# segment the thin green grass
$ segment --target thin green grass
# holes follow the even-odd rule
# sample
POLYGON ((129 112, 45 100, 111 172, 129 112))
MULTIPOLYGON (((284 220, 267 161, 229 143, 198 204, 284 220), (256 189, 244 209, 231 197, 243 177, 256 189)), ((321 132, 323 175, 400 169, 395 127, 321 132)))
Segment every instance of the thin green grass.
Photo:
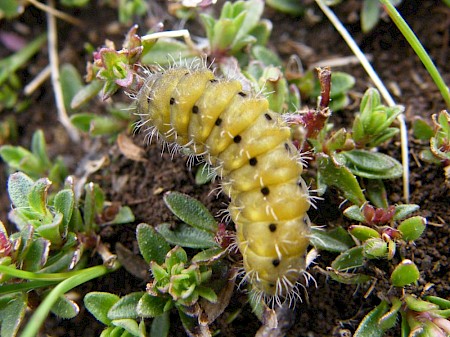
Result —
POLYGON ((424 48, 417 37, 403 18, 393 5, 391 4, 389 0, 378 0, 383 4, 386 11, 392 20, 416 53, 432 78, 439 90, 446 104, 447 108, 450 108, 450 94, 449 90, 438 70, 434 64, 431 58, 424 48))

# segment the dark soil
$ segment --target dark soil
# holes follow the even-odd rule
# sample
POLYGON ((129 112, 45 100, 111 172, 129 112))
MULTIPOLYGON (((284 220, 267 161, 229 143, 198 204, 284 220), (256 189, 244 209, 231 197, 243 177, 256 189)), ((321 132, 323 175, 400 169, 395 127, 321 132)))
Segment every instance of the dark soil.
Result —
MULTIPOLYGON (((210 193, 217 183, 199 186, 194 181, 195 168, 189 171, 185 158, 162 152, 158 144, 145 145, 142 135, 135 136, 134 144, 146 148, 146 162, 131 161, 123 156, 116 145, 112 145, 103 140, 91 140, 86 136, 80 144, 71 143, 57 119, 51 83, 47 82, 32 97, 33 103, 27 111, 20 114, 4 111, 1 116, 13 115, 17 118, 20 136, 17 144, 28 148, 32 133, 38 128, 44 129, 51 157, 62 154, 73 173, 84 159, 107 154, 110 164, 90 177, 106 191, 108 199, 130 206, 137 218, 136 224, 123 227, 106 227, 101 232, 102 239, 114 251, 115 243, 120 242, 138 254, 135 238, 135 227, 140 221, 152 224, 177 221, 164 204, 162 197, 165 191, 178 191, 191 195, 204 203, 213 214, 226 207, 227 199, 210 193)), ((349 0, 334 9, 365 52, 369 54, 377 72, 395 95, 396 101, 406 107, 406 117, 409 128, 416 115, 430 121, 432 113, 437 113, 445 107, 439 92, 419 60, 392 22, 383 19, 371 33, 361 33, 358 16, 361 1, 349 0)), ((419 286, 405 290, 419 295, 430 282, 434 285, 425 293, 450 298, 449 238, 450 218, 447 208, 450 200, 443 169, 417 160, 418 154, 426 145, 410 138, 411 170, 411 202, 420 205, 420 214, 427 217, 429 225, 425 235, 412 246, 404 247, 404 254, 418 265, 421 275, 419 286)), ((368 267, 369 274, 384 270, 370 293, 364 297, 370 286, 360 287, 340 284, 326 278, 313 267, 309 270, 316 280, 318 287, 310 286, 305 302, 296 304, 293 325, 286 336, 346 336, 345 332, 353 332, 364 315, 380 302, 380 298, 395 294, 395 290, 389 288, 388 276, 393 265, 379 261, 368 267)), ((353 55, 349 49, 326 19, 313 20, 316 16, 323 17, 319 9, 311 5, 312 14, 304 18, 292 18, 267 9, 265 14, 273 23, 271 47, 286 58, 293 53, 299 53, 305 68, 313 66, 315 62, 353 55)), ((90 8, 69 11, 87 24, 80 28, 60 21, 58 27, 61 63, 72 63, 84 74, 85 63, 92 57, 82 49, 86 40, 94 46, 100 46, 106 38, 116 41, 118 46, 128 28, 117 26, 115 11, 92 4, 90 8)), ((438 0, 414 1, 405 1, 399 9, 418 36, 444 76, 446 83, 450 83, 449 56, 450 9, 438 0)), ((225 312, 212 326, 212 331, 221 330, 220 336, 253 336, 261 324, 251 312, 245 294, 236 291, 230 305, 225 312), (237 311, 241 311, 234 320, 228 321, 237 311)), ((46 322, 43 332, 54 336, 98 336, 103 328, 80 304, 82 311, 75 319, 64 321, 53 317, 46 322)), ((112 274, 76 289, 81 305, 84 294, 90 291, 107 291, 121 295, 145 289, 145 283, 122 269, 112 274)), ((330 228, 349 225, 338 207, 343 200, 337 197, 336 191, 328 191, 324 200, 317 203, 318 211, 311 210, 310 216, 313 222, 330 228)), ((349 126, 364 91, 372 84, 360 65, 347 65, 334 70, 346 71, 356 77, 356 87, 351 91, 352 103, 345 111, 335 114, 333 122, 349 126)), ((45 14, 30 6, 17 22, 3 22, 0 31, 17 32, 25 27, 33 37, 46 30, 45 14)), ((48 52, 44 49, 20 74, 24 82, 30 81, 47 63, 48 52)), ((138 22, 143 28, 161 20, 166 20, 167 29, 178 29, 165 11, 165 4, 152 4, 154 16, 146 22, 138 22)), ((6 192, 6 173, 0 176, 1 220, 6 223, 9 201, 6 192)), ((390 203, 403 203, 401 181, 396 180, 388 183, 390 203)), ((324 252, 316 261, 317 265, 325 269, 336 255, 324 252)), ((399 141, 380 149, 400 159, 399 141)), ((176 315, 172 315, 172 336, 184 336, 176 315)), ((101 113, 106 109, 98 102, 90 111, 101 113)), ((390 336, 399 336, 399 330, 390 330, 390 336)), ((5 56, 7 50, 0 50, 0 57, 5 56)), ((198 24, 191 31, 198 32, 198 24)))

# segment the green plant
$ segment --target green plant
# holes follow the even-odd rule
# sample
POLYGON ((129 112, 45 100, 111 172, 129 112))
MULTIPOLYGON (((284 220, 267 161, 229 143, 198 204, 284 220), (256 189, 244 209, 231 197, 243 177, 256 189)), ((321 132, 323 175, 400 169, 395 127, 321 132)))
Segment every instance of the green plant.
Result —
POLYGON ((422 150, 420 153, 420 158, 425 161, 436 164, 443 164, 446 176, 446 181, 448 184, 450 177, 450 116, 447 111, 443 110, 438 114, 433 114, 432 117, 433 125, 431 126, 421 119, 417 119, 414 123, 414 135, 417 139, 429 141, 429 149, 422 150))
POLYGON ((134 218, 129 208, 115 205, 109 205, 105 202, 103 192, 96 185, 89 183, 85 185, 85 196, 81 201, 76 197, 71 177, 68 179, 65 187, 50 197, 48 193, 52 183, 48 178, 42 178, 35 181, 20 171, 10 176, 8 182, 8 192, 14 206, 8 217, 20 230, 9 236, 2 224, 0 228, 0 301, 8 304, 0 311, 2 336, 15 336, 23 320, 29 297, 30 290, 45 299, 33 316, 32 324, 28 324, 22 336, 31 336, 35 334, 50 310, 57 315, 64 318, 71 318, 77 315, 79 310, 76 303, 62 295, 66 292, 80 284, 101 276, 120 267, 97 240, 96 231, 99 224, 118 224, 132 222, 134 218), (97 266, 86 269, 87 257, 86 252, 96 248, 104 254, 105 262, 110 266, 97 266))
MULTIPOLYGON (((0 60, 0 111, 7 109, 13 109, 17 111, 23 110, 28 105, 27 101, 19 102, 19 98, 18 91, 20 91, 22 85, 16 72, 28 62, 33 55, 37 53, 43 46, 47 39, 45 35, 42 35, 37 37, 20 50, 9 56, 0 60)), ((8 6, 13 4, 7 1, 2 3, 2 5, 8 6)), ((0 19, 2 10, 0 6, 0 19)))
POLYGON ((388 301, 384 300, 375 308, 365 316, 354 335, 355 337, 374 336, 378 336, 382 337, 386 331, 395 326, 397 322, 399 313, 401 317, 401 337, 411 336, 424 337, 444 337, 450 335, 450 321, 447 319, 450 315, 450 302, 444 299, 433 296, 425 296, 425 299, 419 299, 412 295, 407 294, 401 298, 394 297, 388 301))
POLYGON ((147 336, 143 320, 147 318, 153 318, 151 331, 159 331, 159 336, 166 336, 169 328, 168 314, 171 309, 175 308, 178 312, 182 323, 188 333, 197 327, 196 322, 203 312, 201 298, 211 303, 216 303, 218 299, 215 290, 220 291, 228 281, 218 279, 217 274, 227 273, 225 265, 219 262, 220 257, 224 256, 225 252, 214 239, 219 229, 213 217, 201 203, 183 194, 173 192, 165 195, 165 202, 172 212, 185 222, 173 229, 169 229, 167 224, 162 224, 154 228, 146 224, 137 225, 136 236, 141 254, 146 263, 150 266, 153 278, 147 285, 146 291, 129 294, 121 298, 109 293, 89 293, 85 298, 85 304, 88 309, 96 318, 107 326, 104 332, 104 336, 110 336, 119 331, 125 331, 134 336, 147 336), (169 243, 197 249, 206 249, 190 258, 182 247, 177 245, 172 250, 169 243), (141 320, 139 325, 136 320, 141 320))
POLYGON ((299 149, 308 150, 311 145, 318 164, 318 182, 319 194, 324 193, 328 185, 339 188, 343 193, 345 197, 356 205, 361 206, 365 203, 366 199, 355 176, 371 180, 391 179, 400 177, 402 173, 401 166, 395 159, 387 155, 372 150, 376 147, 389 140, 398 133, 398 129, 390 126, 402 109, 399 105, 391 108, 381 104, 379 93, 374 89, 370 89, 364 94, 360 107, 360 112, 355 118, 351 131, 344 129, 333 131, 333 125, 328 123, 330 116, 328 106, 318 110, 311 110, 297 116, 293 116, 291 122, 293 126, 302 125, 306 132, 297 139, 299 149))
MULTIPOLYGON (((377 25, 381 18, 382 10, 381 4, 377 1, 367 0, 363 0, 361 6, 360 16, 361 28, 364 33, 366 33, 370 31, 377 25)), ((328 0, 327 3, 329 6, 336 5, 343 2, 341 0, 328 0)), ((401 4, 402 0, 389 0, 393 6, 397 6, 401 4)))
POLYGON ((48 176, 50 180, 59 185, 61 185, 68 174, 67 169, 61 157, 56 158, 56 161, 52 162, 47 153, 47 146, 45 140, 44 134, 42 130, 37 130, 33 135, 31 145, 31 151, 20 146, 4 145, 0 147, 0 155, 7 164, 11 170, 18 170, 25 173, 34 179, 44 176, 48 176))

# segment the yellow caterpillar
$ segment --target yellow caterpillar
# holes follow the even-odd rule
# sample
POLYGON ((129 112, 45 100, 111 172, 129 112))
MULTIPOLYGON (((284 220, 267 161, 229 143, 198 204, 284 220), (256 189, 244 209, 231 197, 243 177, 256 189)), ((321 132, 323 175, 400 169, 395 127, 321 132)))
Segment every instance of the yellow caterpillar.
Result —
POLYGON ((241 83, 237 80, 218 78, 204 66, 190 67, 174 66, 169 69, 150 74, 137 96, 137 112, 142 118, 141 124, 149 126, 153 137, 155 133, 169 143, 189 149, 197 155, 202 155, 222 179, 222 189, 231 199, 228 210, 236 226, 238 248, 242 254, 246 280, 250 282, 255 293, 280 304, 280 297, 298 297, 296 283, 306 268, 305 255, 309 240, 309 221, 306 213, 309 207, 309 193, 301 176, 302 166, 297 154, 297 150, 290 140, 290 129, 278 114, 269 110, 267 99, 260 95, 243 91, 241 83))

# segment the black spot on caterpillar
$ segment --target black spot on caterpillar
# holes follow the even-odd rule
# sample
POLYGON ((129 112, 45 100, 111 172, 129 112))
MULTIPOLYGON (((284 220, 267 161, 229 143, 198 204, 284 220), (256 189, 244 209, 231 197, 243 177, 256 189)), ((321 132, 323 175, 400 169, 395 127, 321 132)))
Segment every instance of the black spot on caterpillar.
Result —
POLYGON ((137 96, 137 112, 142 118, 141 124, 147 126, 151 136, 156 135, 174 146, 188 148, 196 155, 202 155, 222 179, 222 189, 231 199, 228 210, 236 226, 236 243, 243 256, 245 279, 250 282, 255 293, 279 304, 281 297, 297 297, 297 282, 306 269, 305 255, 309 240, 310 226, 306 213, 309 207, 309 194, 301 175, 303 169, 295 148, 290 139, 290 129, 279 115, 270 111, 265 97, 244 91, 240 82, 232 79, 216 78, 212 71, 203 66, 191 68, 174 66, 166 70, 150 74, 137 96))

